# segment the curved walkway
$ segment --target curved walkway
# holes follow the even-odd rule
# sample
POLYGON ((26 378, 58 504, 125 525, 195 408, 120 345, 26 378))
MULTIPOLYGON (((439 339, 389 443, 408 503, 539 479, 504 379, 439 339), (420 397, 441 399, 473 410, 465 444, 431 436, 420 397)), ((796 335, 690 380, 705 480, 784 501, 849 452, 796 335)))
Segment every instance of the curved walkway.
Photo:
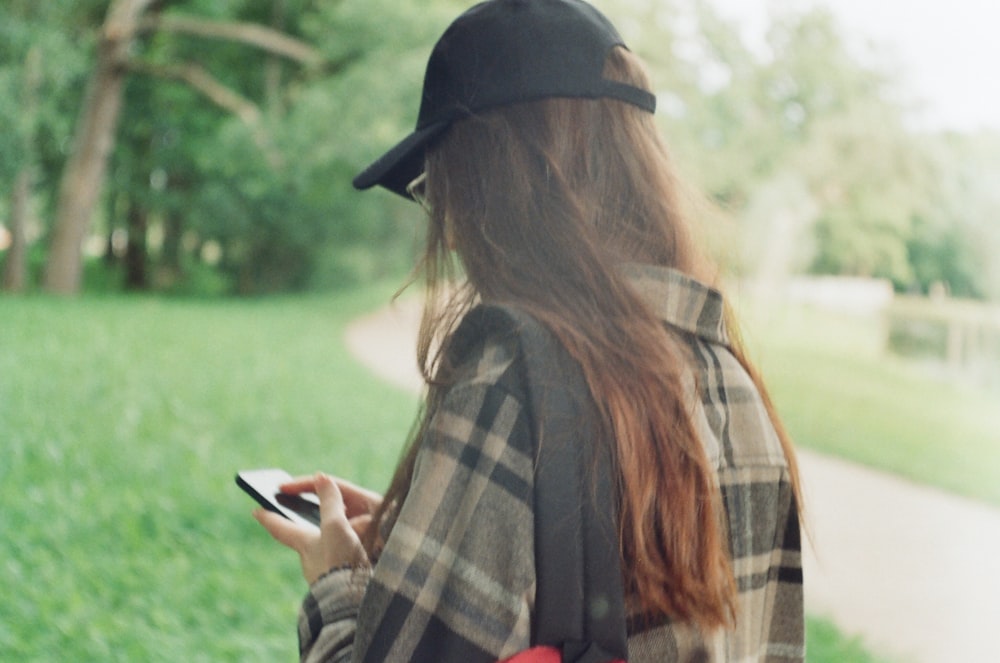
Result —
MULTIPOLYGON (((992 629, 1000 627, 1000 510, 851 463, 803 450, 799 452, 812 545, 805 550, 806 598, 808 613, 830 617, 845 634, 861 636, 870 650, 892 661, 919 663, 987 663, 1000 660, 992 629)), ((352 352, 376 374, 401 387, 417 391, 422 385, 413 360, 419 313, 418 301, 406 300, 355 321, 347 330, 347 343, 352 352)))

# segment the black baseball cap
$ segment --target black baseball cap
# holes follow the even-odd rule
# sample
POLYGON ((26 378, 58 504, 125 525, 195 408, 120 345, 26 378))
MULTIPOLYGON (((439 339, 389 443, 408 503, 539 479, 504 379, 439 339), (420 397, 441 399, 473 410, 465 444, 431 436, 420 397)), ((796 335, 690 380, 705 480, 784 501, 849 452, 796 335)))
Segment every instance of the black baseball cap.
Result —
POLYGON ((455 120, 492 108, 551 97, 616 98, 654 113, 657 99, 648 91, 602 77, 606 56, 614 46, 626 46, 609 19, 583 0, 487 0, 467 10, 450 25, 431 51, 424 79, 422 99, 415 130, 352 180, 357 189, 367 189, 378 184, 409 199, 406 186, 423 172, 426 149, 444 134, 455 120))

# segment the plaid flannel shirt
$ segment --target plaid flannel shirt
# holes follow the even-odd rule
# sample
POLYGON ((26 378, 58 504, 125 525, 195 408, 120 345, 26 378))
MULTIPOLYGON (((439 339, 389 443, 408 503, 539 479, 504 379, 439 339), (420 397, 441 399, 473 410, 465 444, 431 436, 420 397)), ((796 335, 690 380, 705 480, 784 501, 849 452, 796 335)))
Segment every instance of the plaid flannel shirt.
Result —
MULTIPOLYGON (((471 343, 457 383, 449 388, 421 445, 409 494, 402 506, 373 572, 333 571, 314 583, 304 601, 298 622, 302 661, 425 661, 464 663, 497 661, 530 645, 534 587, 533 513, 531 508, 533 452, 524 377, 512 339, 480 338, 471 343)), ((694 355, 695 421, 709 458, 717 472, 739 594, 737 620, 734 628, 705 634, 688 625, 668 622, 629 635, 629 661, 802 661, 804 657, 803 599, 798 516, 781 447, 755 386, 727 348, 721 294, 673 270, 631 264, 625 268, 631 280, 665 323, 687 334, 694 355)))

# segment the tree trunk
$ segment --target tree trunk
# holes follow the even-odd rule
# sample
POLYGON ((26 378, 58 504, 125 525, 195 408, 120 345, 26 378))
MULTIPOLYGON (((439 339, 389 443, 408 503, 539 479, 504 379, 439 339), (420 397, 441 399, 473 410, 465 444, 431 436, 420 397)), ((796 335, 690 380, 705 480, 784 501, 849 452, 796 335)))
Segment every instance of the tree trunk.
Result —
MULTIPOLYGON (((282 108, 281 91, 281 84, 283 63, 277 55, 271 53, 266 60, 264 71, 265 97, 267 110, 272 119, 278 117, 281 113, 282 108)), ((286 10, 286 0, 275 0, 272 6, 271 29, 281 33, 284 29, 286 10)))
POLYGON ((127 215, 127 242, 124 262, 125 266, 125 289, 132 291, 140 291, 148 289, 147 264, 147 240, 148 214, 147 210, 137 204, 131 203, 127 215))
POLYGON ((25 231, 31 188, 31 174, 30 167, 26 167, 19 174, 15 182, 11 203, 11 211, 9 219, 11 243, 8 249, 4 266, 2 282, 2 289, 9 292, 22 292, 26 286, 27 260, 26 256, 27 250, 25 231))
POLYGON ((183 224, 179 213, 175 211, 169 211, 164 219, 164 237, 160 254, 159 275, 158 279, 173 284, 182 276, 182 246, 183 224))
POLYGON ((134 38, 138 20, 153 0, 114 0, 109 8, 99 43, 96 64, 89 83, 77 125, 73 148, 62 176, 44 283, 45 289, 57 294, 73 294, 79 291, 82 269, 82 245, 103 184, 109 155, 114 145, 116 128, 122 103, 128 49, 134 38))
MULTIPOLYGON (((11 199, 11 208, 9 220, 11 243, 5 260, 0 289, 10 292, 22 292, 27 286, 27 247, 26 230, 35 163, 35 133, 33 119, 31 129, 25 133, 23 140, 23 152, 24 164, 16 177, 11 199)), ((32 46, 26 55, 24 70, 23 112, 28 118, 36 117, 38 104, 37 93, 41 77, 42 53, 38 46, 32 46)))
POLYGON ((124 199, 124 195, 118 192, 108 196, 105 202, 106 212, 108 223, 105 235, 105 247, 103 255, 104 268, 109 270, 115 267, 119 261, 119 257, 116 253, 115 246, 115 234, 117 230, 113 221, 118 218, 116 211, 119 205, 119 201, 124 199))

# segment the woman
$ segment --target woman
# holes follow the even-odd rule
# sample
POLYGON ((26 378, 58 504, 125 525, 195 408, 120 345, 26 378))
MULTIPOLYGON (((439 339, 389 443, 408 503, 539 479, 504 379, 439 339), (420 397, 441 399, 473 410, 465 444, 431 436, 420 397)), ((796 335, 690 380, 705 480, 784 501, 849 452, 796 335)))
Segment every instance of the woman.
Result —
POLYGON ((538 319, 579 363, 613 450, 619 495, 621 568, 629 615, 629 660, 802 660, 804 656, 797 475, 793 451, 760 381, 739 348, 718 292, 705 285, 713 271, 697 252, 653 113, 655 102, 643 69, 602 14, 580 0, 489 0, 461 15, 439 40, 429 60, 417 129, 354 180, 359 189, 378 185, 425 203, 430 223, 424 265, 429 293, 417 351, 430 390, 420 423, 385 497, 322 474, 287 485, 288 492, 314 491, 320 497, 324 523, 320 533, 303 530, 267 512, 255 514, 275 538, 299 552, 310 591, 302 607, 299 631, 303 660, 493 661, 529 646, 535 585, 531 502, 532 444, 521 362, 509 338, 484 331, 470 340, 461 319, 480 303, 514 307, 538 319))

